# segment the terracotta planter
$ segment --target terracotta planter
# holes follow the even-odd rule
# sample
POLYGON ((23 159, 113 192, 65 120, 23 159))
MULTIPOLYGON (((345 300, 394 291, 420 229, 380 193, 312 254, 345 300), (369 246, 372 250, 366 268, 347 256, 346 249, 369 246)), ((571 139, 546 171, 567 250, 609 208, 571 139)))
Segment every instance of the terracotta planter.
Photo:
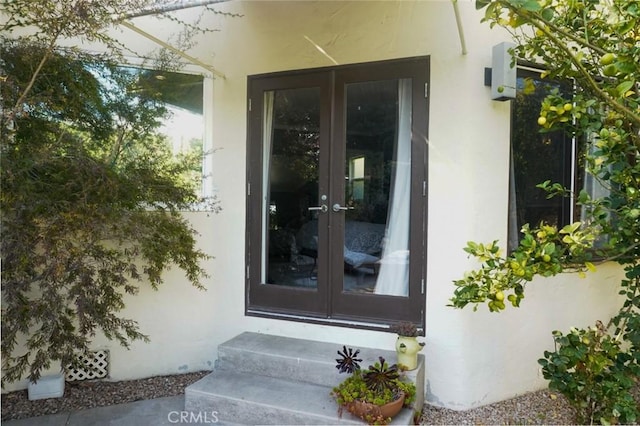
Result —
POLYGON ((417 362, 418 352, 422 350, 425 344, 418 342, 416 337, 398 336, 396 343, 397 363, 407 368, 407 370, 413 370, 417 368, 417 362))
POLYGON ((352 414, 364 420, 376 420, 377 417, 388 418, 392 418, 400 412, 403 406, 405 398, 405 394, 403 392, 398 399, 381 406, 366 402, 360 401, 355 401, 345 404, 344 407, 352 414))

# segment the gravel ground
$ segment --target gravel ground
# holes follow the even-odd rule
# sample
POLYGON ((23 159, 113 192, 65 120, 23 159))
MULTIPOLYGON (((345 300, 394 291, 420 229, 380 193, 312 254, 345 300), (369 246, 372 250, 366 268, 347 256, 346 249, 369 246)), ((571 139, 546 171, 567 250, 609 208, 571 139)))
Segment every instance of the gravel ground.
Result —
POLYGON ((425 405, 421 421, 424 425, 552 425, 569 425, 575 423, 573 411, 563 396, 547 390, 543 390, 525 394, 512 399, 465 411, 457 411, 425 405))
MULTIPOLYGON (((542 390, 521 395, 512 399, 465 411, 457 411, 425 405, 421 421, 421 425, 570 425, 575 424, 574 411, 563 395, 547 390, 542 390)), ((632 392, 636 401, 640 407, 640 382, 632 392)))
POLYGON ((167 376, 159 376, 137 380, 112 382, 102 381, 92 381, 70 382, 65 383, 65 389, 63 397, 30 401, 26 390, 7 393, 2 395, 1 405, 2 421, 13 419, 18 419, 65 412, 163 397, 182 395, 186 387, 210 373, 208 370, 199 372, 167 376))
MULTIPOLYGON (((207 375, 208 371, 166 376, 159 376, 145 379, 115 382, 102 381, 66 383, 64 397, 58 398, 29 401, 26 390, 3 394, 1 404, 3 421, 65 412, 168 396, 183 395, 185 387, 207 375)), ((509 400, 466 411, 457 411, 425 405, 423 412, 421 424, 426 425, 556 425, 566 425, 574 423, 572 410, 561 395, 545 390, 522 395, 509 400)), ((635 390, 636 399, 640 402, 640 385, 635 390)))

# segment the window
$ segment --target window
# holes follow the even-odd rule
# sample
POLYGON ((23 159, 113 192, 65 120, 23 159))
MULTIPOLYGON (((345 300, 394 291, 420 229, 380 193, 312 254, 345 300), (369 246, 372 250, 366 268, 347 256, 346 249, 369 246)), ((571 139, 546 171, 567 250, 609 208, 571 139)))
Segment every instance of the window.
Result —
POLYGON ((556 82, 541 79, 539 72, 519 69, 518 74, 516 99, 512 102, 511 119, 511 147, 508 249, 517 247, 521 235, 520 231, 523 225, 528 223, 534 226, 543 222, 560 227, 580 219, 580 212, 576 211, 574 197, 555 197, 548 199, 546 191, 535 186, 549 179, 553 183, 559 183, 576 193, 575 188, 581 188, 584 180, 584 167, 580 162, 581 154, 584 144, 564 131, 540 132, 540 127, 537 122, 542 101, 554 89, 566 93, 569 88, 556 82))
POLYGON ((205 129, 206 115, 211 113, 205 109, 204 94, 210 87, 209 79, 199 74, 145 69, 141 68, 127 67, 128 72, 135 77, 139 93, 144 93, 156 100, 160 106, 166 109, 166 113, 158 131, 165 139, 167 148, 175 159, 189 164, 189 172, 185 173, 184 178, 194 182, 196 195, 206 198, 212 195, 209 170, 209 166, 211 154, 210 143, 205 136, 205 129))
POLYGON ((349 169, 349 183, 351 191, 351 201, 360 201, 364 200, 365 159, 364 155, 363 156, 355 157, 350 160, 349 169))

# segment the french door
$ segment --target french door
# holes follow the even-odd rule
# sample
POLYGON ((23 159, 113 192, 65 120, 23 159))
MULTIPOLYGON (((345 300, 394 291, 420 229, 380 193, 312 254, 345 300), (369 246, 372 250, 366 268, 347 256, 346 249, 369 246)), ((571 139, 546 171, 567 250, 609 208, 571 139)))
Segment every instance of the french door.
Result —
POLYGON ((247 313, 255 315, 274 316, 329 323, 385 325, 401 319, 423 325, 426 241, 427 85, 429 74, 428 58, 408 59, 304 71, 255 76, 249 78, 247 229, 247 313))

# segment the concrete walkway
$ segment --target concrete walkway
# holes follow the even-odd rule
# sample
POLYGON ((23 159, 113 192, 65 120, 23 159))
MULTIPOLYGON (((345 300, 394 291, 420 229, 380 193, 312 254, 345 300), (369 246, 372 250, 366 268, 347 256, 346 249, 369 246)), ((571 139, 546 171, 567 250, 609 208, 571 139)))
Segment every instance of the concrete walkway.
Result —
POLYGON ((144 426, 194 424, 214 424, 222 425, 223 423, 217 421, 216 413, 190 413, 184 411, 184 396, 175 396, 95 408, 74 412, 49 415, 39 417, 1 422, 3 426, 88 426, 92 425, 101 426, 105 425, 118 426, 144 426))

